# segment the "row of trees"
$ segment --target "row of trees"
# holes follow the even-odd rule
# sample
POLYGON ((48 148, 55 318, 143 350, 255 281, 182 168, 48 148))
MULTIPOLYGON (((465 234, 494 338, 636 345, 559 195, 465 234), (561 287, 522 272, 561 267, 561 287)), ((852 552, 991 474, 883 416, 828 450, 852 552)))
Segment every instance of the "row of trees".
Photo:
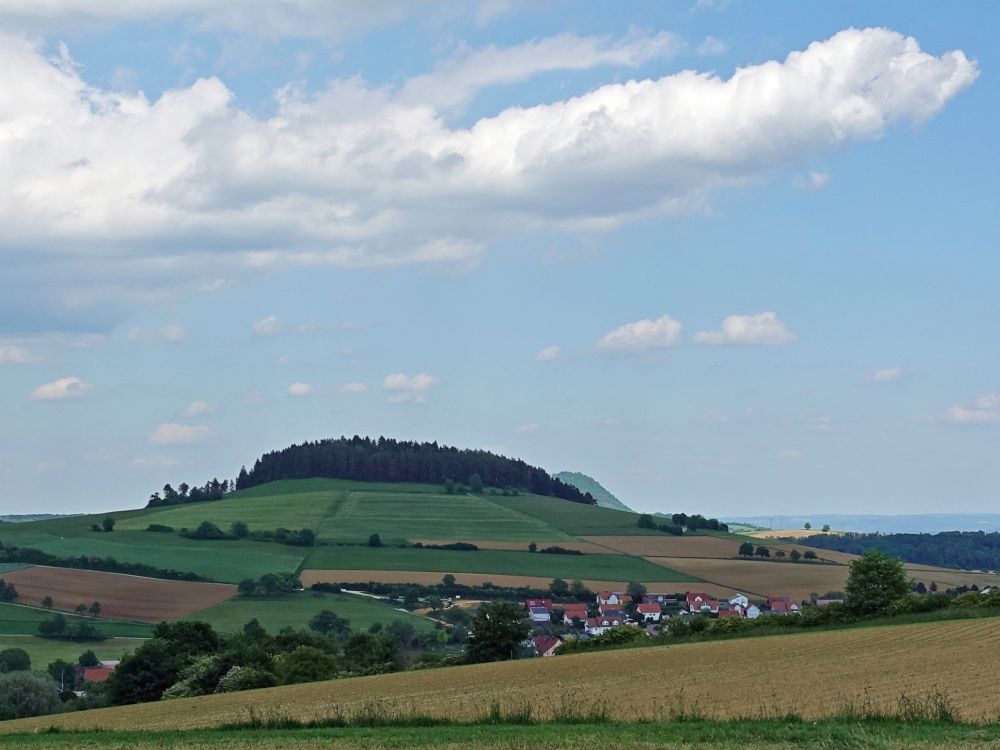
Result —
POLYGON ((646 513, 638 515, 637 526, 641 528, 661 531, 678 536, 688 532, 701 530, 728 531, 728 525, 714 518, 707 518, 700 514, 689 515, 682 513, 673 514, 670 519, 670 523, 660 523, 655 516, 646 513))
POLYGON ((214 478, 201 487, 191 487, 185 482, 180 483, 176 489, 169 483, 164 485, 161 492, 153 492, 150 497, 146 507, 163 507, 198 502, 220 500, 228 493, 235 490, 235 482, 214 478))
POLYGON ((519 459, 513 459, 482 450, 461 449, 440 445, 436 442, 399 441, 383 437, 377 439, 356 436, 308 442, 265 454, 257 460, 251 470, 242 469, 235 483, 237 491, 280 479, 325 477, 377 482, 411 482, 442 485, 447 481, 464 478, 475 480, 474 492, 477 487, 516 487, 538 495, 551 496, 582 503, 592 504, 596 502, 592 496, 551 476, 541 468, 531 466, 519 459))
POLYGON ((811 546, 855 554, 861 554, 867 550, 876 548, 910 563, 970 569, 1000 569, 1000 533, 968 532, 953 531, 934 534, 861 534, 855 533, 811 536, 801 542, 811 546))
MULTIPOLYGON (((749 542, 744 542, 739 546, 738 555, 745 557, 751 557, 755 556, 763 558, 771 558, 771 551, 768 547, 761 545, 755 547, 753 543, 749 542)), ((813 561, 819 559, 814 551, 808 550, 803 554, 796 549, 792 549, 787 555, 791 562, 798 562, 804 559, 807 561, 813 561)), ((774 551, 774 557, 780 560, 786 558, 786 551, 779 549, 774 551)))
POLYGON ((208 579, 193 573, 160 568, 143 563, 121 562, 112 557, 102 557, 82 555, 75 557, 61 557, 33 548, 21 548, 13 546, 5 546, 0 542, 0 563, 22 563, 32 565, 39 565, 114 572, 147 577, 177 580, 204 581, 208 579))

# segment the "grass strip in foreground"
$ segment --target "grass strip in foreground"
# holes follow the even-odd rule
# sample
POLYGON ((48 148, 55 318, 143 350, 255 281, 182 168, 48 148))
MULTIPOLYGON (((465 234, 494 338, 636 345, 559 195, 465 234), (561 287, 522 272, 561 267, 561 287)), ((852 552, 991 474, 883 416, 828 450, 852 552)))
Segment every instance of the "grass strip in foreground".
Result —
POLYGON ((541 724, 481 723, 460 725, 356 727, 311 729, 222 729, 181 732, 62 732, 0 737, 0 748, 71 750, 91 748, 98 750, 159 750, 163 748, 218 748, 228 750, 268 749, 273 750, 305 750, 315 748, 373 749, 378 748, 501 748, 505 749, 570 748, 577 750, 637 750, 699 748, 706 750, 737 747, 753 750, 768 748, 834 748, 892 750, 907 748, 995 748, 1000 741, 1000 727, 927 721, 905 722, 901 721, 840 719, 809 722, 796 719, 733 721, 720 722, 694 719, 660 723, 545 723, 541 724))

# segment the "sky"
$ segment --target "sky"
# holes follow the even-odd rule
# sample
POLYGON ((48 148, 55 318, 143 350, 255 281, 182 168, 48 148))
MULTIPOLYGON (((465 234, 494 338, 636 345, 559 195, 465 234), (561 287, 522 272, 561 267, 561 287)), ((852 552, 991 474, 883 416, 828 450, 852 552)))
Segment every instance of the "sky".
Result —
POLYGON ((194 0, 0 0, 0 513, 81 512, 137 507, 164 484, 230 478, 265 451, 324 436, 381 435, 493 450, 554 471, 583 471, 638 510, 730 515, 995 511, 1000 480, 1000 309, 998 89, 995 3, 686 1, 615 4, 473 0, 452 3, 194 0))

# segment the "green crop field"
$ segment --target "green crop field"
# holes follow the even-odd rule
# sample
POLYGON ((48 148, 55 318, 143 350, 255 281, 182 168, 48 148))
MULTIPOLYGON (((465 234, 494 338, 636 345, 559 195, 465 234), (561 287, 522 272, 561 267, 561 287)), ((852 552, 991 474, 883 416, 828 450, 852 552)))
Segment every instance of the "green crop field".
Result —
POLYGON ((125 653, 136 650, 145 641, 140 638, 127 638, 119 637, 98 641, 77 642, 47 639, 32 636, 0 635, 0 650, 11 648, 20 648, 27 652, 31 661, 32 671, 42 671, 52 662, 59 659, 75 663, 81 654, 92 649, 99 660, 119 660, 125 653))
POLYGON ((217 630, 230 633, 240 631, 247 622, 255 617, 268 632, 275 633, 287 626, 297 630, 306 628, 310 619, 320 610, 330 610, 350 621, 352 630, 366 630, 375 623, 386 625, 395 620, 403 620, 422 630, 431 630, 435 624, 430 620, 398 610, 390 605, 362 596, 316 592, 300 592, 284 597, 260 599, 237 597, 194 614, 184 619, 208 622, 217 630))
POLYGON ((404 571, 436 571, 456 573, 489 573, 571 579, 659 581, 699 581, 700 579, 635 557, 611 554, 579 555, 560 555, 496 550, 458 551, 392 547, 373 548, 365 546, 322 546, 314 549, 307 559, 305 567, 309 569, 338 569, 404 571))
POLYGON ((15 563, 0 563, 0 576, 4 573, 10 572, 26 568, 32 566, 23 564, 15 563))
POLYGON ((527 495, 512 497, 495 497, 490 499, 506 508, 535 518, 570 535, 578 536, 627 534, 636 535, 651 534, 658 535, 662 532, 637 527, 638 514, 565 501, 553 498, 527 495))
MULTIPOLYGON (((40 622, 51 619, 54 613, 44 610, 16 604, 0 603, 0 635, 35 635, 40 622)), ((66 619, 71 623, 82 621, 92 624, 104 635, 110 637, 148 637, 152 632, 152 626, 147 624, 85 617, 69 614, 65 614, 66 619)))

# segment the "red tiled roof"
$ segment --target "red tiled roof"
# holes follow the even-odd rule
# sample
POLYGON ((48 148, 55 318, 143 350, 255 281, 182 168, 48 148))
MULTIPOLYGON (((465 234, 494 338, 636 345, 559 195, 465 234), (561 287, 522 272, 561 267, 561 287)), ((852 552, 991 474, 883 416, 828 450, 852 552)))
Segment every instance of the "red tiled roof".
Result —
POLYGON ((543 654, 562 643, 561 639, 557 637, 548 635, 543 635, 532 638, 532 642, 537 653, 543 654))
POLYGON ((637 611, 644 614, 651 614, 660 613, 661 609, 658 604, 650 603, 645 603, 637 605, 637 611))
POLYGON ((83 670, 82 680, 86 682, 102 682, 108 679, 114 670, 114 667, 88 667, 83 670))

